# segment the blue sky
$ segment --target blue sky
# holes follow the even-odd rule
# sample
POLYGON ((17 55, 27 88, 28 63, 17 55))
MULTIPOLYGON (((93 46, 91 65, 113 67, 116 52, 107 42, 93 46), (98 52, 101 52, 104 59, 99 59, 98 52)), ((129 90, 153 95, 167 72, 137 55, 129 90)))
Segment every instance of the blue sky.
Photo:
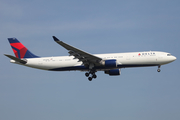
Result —
POLYGON ((123 1, 115 0, 90 0, 75 0, 56 0, 52 1, 34 0, 29 1, 23 0, 0 0, 0 37, 1 41, 0 48, 0 57, 1 61, 0 74, 0 119, 5 120, 37 120, 41 119, 46 120, 57 120, 61 119, 66 120, 93 120, 97 120, 101 119, 106 120, 112 119, 117 120, 121 119, 126 120, 161 120, 175 120, 180 119, 180 82, 179 77, 180 39, 180 14, 179 0, 136 0, 138 1, 130 0, 123 1), (90 53, 109 53, 122 52, 145 51, 153 50, 169 52, 177 57, 177 60, 172 63, 165 65, 161 67, 161 72, 157 73, 157 67, 133 68, 122 69, 121 76, 111 77, 101 72, 97 72, 98 78, 89 83, 83 72, 76 71, 68 72, 54 72, 38 70, 17 65, 10 63, 8 58, 3 55, 4 53, 14 55, 7 40, 10 37, 15 37, 21 41, 30 51, 39 56, 53 56, 68 55, 67 51, 53 41, 52 36, 56 35, 59 39, 90 53))

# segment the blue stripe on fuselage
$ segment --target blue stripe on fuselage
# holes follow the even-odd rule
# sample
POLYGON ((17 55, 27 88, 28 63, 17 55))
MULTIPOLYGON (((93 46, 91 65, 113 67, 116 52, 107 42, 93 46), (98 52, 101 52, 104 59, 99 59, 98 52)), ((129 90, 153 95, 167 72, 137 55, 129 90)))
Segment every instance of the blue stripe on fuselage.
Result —
MULTIPOLYGON (((109 68, 102 66, 94 67, 94 69, 99 70, 113 69, 117 69, 131 67, 144 67, 155 66, 159 66, 159 64, 142 64, 144 65, 137 64, 133 64, 135 65, 132 64, 130 65, 119 65, 115 68, 109 68)), ((75 66, 73 67, 64 67, 60 68, 48 69, 51 71, 66 71, 77 70, 88 71, 89 69, 87 67, 83 66, 75 66)))

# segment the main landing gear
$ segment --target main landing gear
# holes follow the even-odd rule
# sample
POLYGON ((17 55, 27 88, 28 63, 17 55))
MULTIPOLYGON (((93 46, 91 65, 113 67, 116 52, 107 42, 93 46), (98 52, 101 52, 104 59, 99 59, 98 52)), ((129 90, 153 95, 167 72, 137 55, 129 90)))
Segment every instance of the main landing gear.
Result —
POLYGON ((161 66, 158 66, 157 72, 158 72, 162 71, 160 69, 161 66))
POLYGON ((93 70, 90 70, 90 71, 85 73, 85 76, 88 77, 88 79, 89 81, 92 81, 93 78, 97 78, 97 75, 95 74, 96 71, 93 70), (91 75, 91 76, 90 75, 91 75), (89 76, 90 76, 90 77, 89 76))

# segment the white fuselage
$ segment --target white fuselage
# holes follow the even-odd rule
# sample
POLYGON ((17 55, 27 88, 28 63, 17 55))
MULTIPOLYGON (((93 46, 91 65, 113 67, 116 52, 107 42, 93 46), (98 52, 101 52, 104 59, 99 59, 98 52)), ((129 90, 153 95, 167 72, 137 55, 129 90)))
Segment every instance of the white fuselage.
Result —
MULTIPOLYGON (((136 52, 122 53, 104 54, 95 54, 93 55, 101 58, 104 60, 116 59, 117 63, 117 67, 111 69, 123 68, 128 67, 134 67, 153 66, 158 66, 172 62, 177 58, 173 56, 170 53, 154 51, 149 51, 147 52, 136 52)), ((73 56, 60 56, 56 57, 48 57, 32 58, 26 59, 27 61, 27 63, 23 65, 30 67, 46 70, 61 71, 79 70, 83 71, 87 71, 89 69, 85 67, 82 62, 79 62, 79 60, 74 58, 73 56)), ((97 66, 96 70, 105 70, 110 69, 102 66, 98 67, 97 66)), ((13 63, 15 63, 20 64, 13 60, 10 61, 13 63)))

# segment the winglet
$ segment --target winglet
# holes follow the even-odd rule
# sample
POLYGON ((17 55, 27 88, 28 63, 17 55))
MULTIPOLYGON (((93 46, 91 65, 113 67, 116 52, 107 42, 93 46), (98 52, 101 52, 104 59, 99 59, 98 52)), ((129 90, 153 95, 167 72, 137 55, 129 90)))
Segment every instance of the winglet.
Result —
POLYGON ((54 41, 57 41, 55 42, 60 41, 59 39, 54 36, 53 37, 54 41))

